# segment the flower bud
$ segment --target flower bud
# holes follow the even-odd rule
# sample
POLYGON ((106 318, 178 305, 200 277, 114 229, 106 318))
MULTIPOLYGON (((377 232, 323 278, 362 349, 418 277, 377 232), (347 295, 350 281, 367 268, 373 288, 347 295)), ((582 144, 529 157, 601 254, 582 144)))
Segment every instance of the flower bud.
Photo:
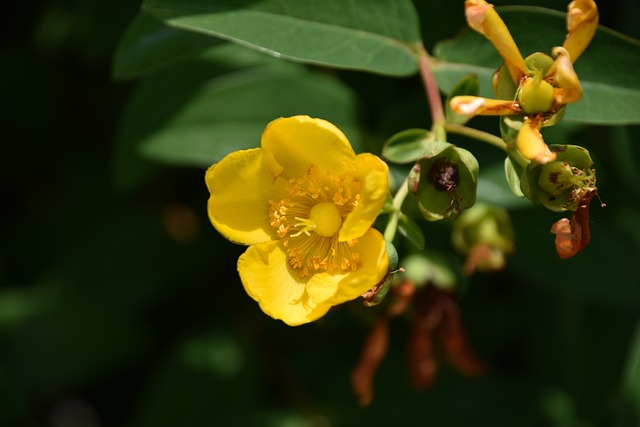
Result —
POLYGON ((414 196, 423 215, 426 219, 431 221, 440 220, 452 216, 457 217, 463 209, 471 207, 475 203, 478 168, 478 162, 470 152, 445 142, 432 142, 424 155, 414 166, 409 176, 408 184, 410 193, 414 196))
POLYGON ((464 275, 471 275, 475 270, 484 271, 493 271, 501 269, 505 266, 505 257, 513 252, 515 235, 508 212, 502 208, 484 203, 479 203, 463 213, 453 226, 452 231, 452 242, 456 250, 467 257, 464 267, 464 275))
POLYGON ((596 187, 596 175, 595 170, 591 168, 593 162, 588 151, 582 147, 571 145, 550 145, 550 150, 558 155, 556 160, 542 165, 538 164, 531 164, 527 173, 529 184, 533 189, 532 194, 536 201, 540 202, 547 208, 553 211, 576 211, 586 194, 591 194, 596 187))

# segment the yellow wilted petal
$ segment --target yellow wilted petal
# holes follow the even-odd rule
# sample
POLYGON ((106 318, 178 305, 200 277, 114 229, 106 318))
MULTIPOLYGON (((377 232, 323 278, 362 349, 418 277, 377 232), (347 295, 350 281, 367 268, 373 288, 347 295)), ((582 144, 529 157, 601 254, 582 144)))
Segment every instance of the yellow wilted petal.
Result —
POLYGON ((386 275, 388 271, 388 259, 383 236, 376 229, 369 229, 358 241, 353 248, 355 252, 359 254, 358 266, 357 270, 338 274, 326 272, 314 275, 309 281, 307 288, 312 302, 320 305, 324 304, 337 305, 355 299, 378 284, 386 275))
POLYGON ((208 214, 211 222, 220 233, 231 241, 247 245, 264 242, 273 239, 273 230, 269 223, 266 211, 268 204, 269 189, 275 180, 269 170, 277 169, 275 164, 263 161, 263 149, 256 148, 247 150, 233 152, 208 169, 205 175, 205 181, 210 194, 208 202, 208 214))
POLYGON ((344 170, 347 163, 355 159, 355 154, 349 142, 343 133, 331 123, 321 119, 317 119, 306 116, 294 116, 290 117, 277 119, 268 124, 262 135, 261 146, 272 153, 275 159, 284 169, 282 173, 285 178, 299 177, 305 173, 309 165, 313 164, 321 170, 326 170, 338 173, 344 170))
POLYGON ((469 26, 487 38, 495 47, 505 62, 513 79, 517 83, 527 72, 525 62, 517 46, 504 22, 495 10, 493 5, 488 3, 484 0, 465 0, 465 13, 469 26))
POLYGON ((552 54, 557 55, 557 58, 554 67, 555 71, 554 80, 557 87, 555 95, 556 100, 558 103, 565 104, 578 101, 582 96, 583 91, 577 75, 573 67, 571 59, 568 51, 562 47, 555 47, 552 54))
POLYGON ((516 142, 519 151, 525 159, 531 160, 543 164, 555 160, 557 154, 551 151, 544 141, 541 134, 537 123, 533 123, 528 118, 524 121, 523 125, 518 134, 516 142))
POLYGON ((598 25, 599 15, 596 3, 592 0, 574 0, 568 5, 567 24, 567 35, 565 40, 563 46, 569 53, 572 62, 575 62, 584 51, 591 41, 597 29, 598 25))
POLYGON ((388 167, 383 161, 373 154, 367 153, 363 153, 356 157, 353 174, 354 179, 358 181, 360 186, 358 203, 349 214, 344 221, 339 233, 339 241, 343 242, 349 240, 356 239, 363 235, 371 226, 382 209, 388 196, 389 188, 388 167))
POLYGON ((268 242, 252 246, 238 259, 238 271, 247 294, 259 303, 261 310, 272 318, 281 320, 291 326, 295 326, 314 321, 318 319, 328 312, 331 307, 331 304, 314 304, 306 291, 306 281, 290 267, 288 257, 281 242, 268 242))
POLYGON ((486 98, 471 96, 454 96, 450 102, 450 107, 457 113, 472 117, 478 115, 509 115, 522 113, 522 111, 516 102, 507 100, 497 100, 486 98))

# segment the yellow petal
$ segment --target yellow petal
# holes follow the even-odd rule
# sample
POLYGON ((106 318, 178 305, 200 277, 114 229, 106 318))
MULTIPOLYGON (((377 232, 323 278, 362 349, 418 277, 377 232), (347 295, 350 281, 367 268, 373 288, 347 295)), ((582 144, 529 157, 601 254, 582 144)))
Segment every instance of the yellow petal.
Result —
POLYGON ((343 133, 331 123, 324 120, 311 118, 307 116, 296 116, 277 119, 269 123, 262 135, 261 146, 265 149, 273 153, 275 159, 284 169, 282 173, 285 178, 299 177, 305 172, 310 164, 314 164, 321 170, 326 170, 339 173, 344 170, 348 163, 355 159, 355 154, 349 142, 343 133))
POLYGON ((523 58, 507 27, 492 5, 483 0, 466 0, 465 5, 465 13, 469 26, 487 38, 495 47, 505 62, 514 81, 517 83, 523 75, 527 74, 527 69, 523 58))
POLYGON ((300 277, 298 273, 291 268, 288 262, 288 257, 281 242, 267 242, 262 244, 252 246, 238 259, 238 270, 245 289, 249 296, 256 300, 264 313, 275 319, 281 320, 290 326, 294 326, 311 322, 320 318, 331 308, 331 304, 312 304, 306 289, 306 281, 300 277))
POLYGON ((231 241, 247 245, 268 241, 272 239, 274 229, 269 225, 267 212, 269 191, 274 182, 274 178, 268 169, 274 169, 275 165, 270 166, 263 159, 263 149, 256 148, 247 150, 233 152, 208 169, 205 176, 205 181, 210 193, 208 204, 208 213, 211 222, 220 233, 231 241))
POLYGON ((557 57, 554 68, 555 68, 554 80, 557 87, 555 97, 557 102, 564 104, 578 101, 582 96, 583 91, 576 73, 573 67, 570 56, 567 50, 562 47, 555 47, 552 54, 557 55, 557 57))
POLYGON ((313 276, 306 286, 312 302, 321 305, 325 304, 336 305, 355 299, 378 284, 386 275, 388 271, 388 258, 386 253, 384 237, 377 230, 370 228, 358 241, 354 248, 359 255, 359 268, 355 271, 339 274, 324 272, 313 276))
POLYGON ((592 39, 597 29, 598 25, 599 15, 596 3, 592 0, 575 0, 568 5, 567 24, 567 35, 563 46, 569 53, 572 62, 575 62, 584 51, 592 39))
POLYGON ((355 178, 359 180, 361 184, 360 197, 359 203, 353 209, 344 221, 339 233, 339 241, 346 241, 358 238, 364 234, 371 226, 381 211, 387 199, 389 188, 388 168, 386 164, 375 155, 368 153, 364 153, 357 156, 356 159, 353 174, 355 178))
POLYGON ((527 118, 519 132, 516 142, 518 149, 524 158, 530 160, 543 164, 555 160, 556 156, 556 153, 550 151, 543 139, 539 129, 541 124, 532 122, 531 120, 527 118))
POLYGON ((472 96, 456 96, 451 99, 450 104, 451 108, 457 113, 472 117, 478 115, 509 115, 522 113, 522 111, 516 102, 507 100, 497 100, 472 96))

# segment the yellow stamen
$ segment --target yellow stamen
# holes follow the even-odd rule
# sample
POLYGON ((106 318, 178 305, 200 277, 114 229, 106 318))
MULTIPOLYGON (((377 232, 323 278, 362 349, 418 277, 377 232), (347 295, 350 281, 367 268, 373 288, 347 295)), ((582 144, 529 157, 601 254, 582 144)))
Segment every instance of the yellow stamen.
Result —
POLYGON ((289 179, 287 188, 290 198, 270 200, 268 208, 269 222, 279 238, 283 239, 283 245, 286 249, 291 267, 299 271, 300 277, 322 271, 355 271, 359 266, 359 254, 353 249, 358 241, 339 242, 338 234, 343 221, 360 201, 360 182, 344 174, 335 175, 319 171, 314 165, 310 165, 302 176, 289 179))

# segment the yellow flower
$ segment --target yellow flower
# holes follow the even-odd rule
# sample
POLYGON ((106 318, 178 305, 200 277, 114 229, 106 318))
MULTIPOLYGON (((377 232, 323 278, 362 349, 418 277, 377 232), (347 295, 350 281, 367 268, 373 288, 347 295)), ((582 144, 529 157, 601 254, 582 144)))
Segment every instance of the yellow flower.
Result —
POLYGON ((208 206, 209 218, 216 229, 230 241, 250 246, 238 260, 238 271, 245 289, 267 315, 293 326, 314 321, 326 314, 331 307, 356 298, 373 287, 385 277, 388 267, 384 238, 372 225, 385 203, 389 189, 387 165, 376 156, 368 153, 356 155, 344 134, 330 122, 303 116, 276 119, 268 125, 262 135, 260 148, 233 152, 207 170, 205 179, 210 195, 208 206))
POLYGON ((567 18, 567 35, 562 46, 551 49, 556 61, 545 55, 537 52, 524 60, 507 27, 492 6, 484 0, 465 0, 465 12, 469 26, 487 38, 496 48, 503 59, 507 72, 498 72, 494 80, 494 89, 503 96, 512 94, 503 92, 500 87, 512 87, 515 91, 513 99, 495 100, 470 96, 456 96, 451 101, 451 107, 454 111, 468 116, 483 115, 503 115, 522 114, 525 118, 515 145, 525 159, 542 163, 546 163, 555 159, 555 153, 551 152, 544 142, 540 133, 541 127, 548 123, 566 104, 578 101, 582 95, 582 88, 573 67, 574 63, 587 47, 596 31, 598 23, 598 11, 594 0, 575 0, 569 4, 567 18), (500 80, 509 78, 513 81, 506 84, 500 80))

